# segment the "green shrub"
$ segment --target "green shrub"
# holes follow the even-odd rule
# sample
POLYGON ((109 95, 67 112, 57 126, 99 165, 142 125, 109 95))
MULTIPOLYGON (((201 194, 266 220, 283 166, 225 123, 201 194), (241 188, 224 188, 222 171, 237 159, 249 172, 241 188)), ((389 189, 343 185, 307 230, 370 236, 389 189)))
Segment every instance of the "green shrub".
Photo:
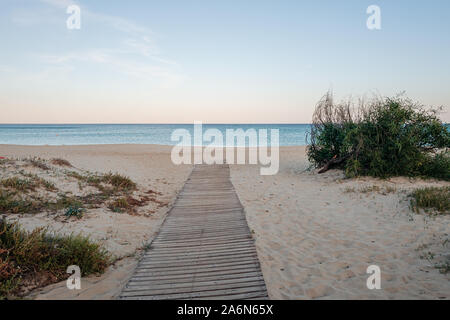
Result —
POLYGON ((46 272, 52 275, 53 282, 61 281, 69 276, 66 272, 68 266, 73 265, 79 266, 83 277, 90 274, 102 273, 110 263, 110 257, 106 250, 99 244, 93 242, 88 238, 81 235, 57 236, 48 233, 46 229, 38 228, 31 232, 24 231, 15 223, 9 223, 4 220, 0 220, 0 300, 10 294, 15 294, 19 292, 21 286, 40 285, 27 283, 27 279, 33 279, 38 282, 38 274, 46 272))
POLYGON ((424 164, 423 169, 423 174, 426 176, 444 180, 450 181, 450 151, 446 151, 437 154, 433 157, 429 156, 424 164))
POLYGON ((400 176, 423 176, 449 180, 450 164, 450 154, 446 151, 437 153, 437 149, 445 149, 450 147, 450 133, 447 127, 437 118, 438 109, 425 109, 420 105, 402 97, 376 99, 367 104, 361 103, 355 108, 351 102, 334 104, 332 96, 329 92, 317 105, 313 118, 313 122, 308 139, 309 144, 307 150, 308 158, 317 168, 326 165, 344 169, 347 176, 369 175, 379 177, 400 176))

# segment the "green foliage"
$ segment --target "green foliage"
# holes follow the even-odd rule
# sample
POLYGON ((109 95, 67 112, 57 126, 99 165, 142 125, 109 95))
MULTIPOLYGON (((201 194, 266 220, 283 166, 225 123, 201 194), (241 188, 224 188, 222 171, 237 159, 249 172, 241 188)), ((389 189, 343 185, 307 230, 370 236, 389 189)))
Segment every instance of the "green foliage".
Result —
POLYGON ((18 288, 31 284, 26 283, 27 279, 39 279, 38 274, 45 272, 52 275, 53 282, 61 281, 69 276, 66 272, 67 267, 71 265, 76 265, 80 267, 82 276, 93 274, 102 273, 110 263, 110 257, 106 250, 100 245, 81 235, 56 236, 48 233, 47 229, 39 228, 31 232, 24 231, 16 223, 9 223, 4 220, 0 220, 0 299, 5 297, 9 294, 14 294, 18 288))
POLYGON ((36 212, 39 208, 39 203, 29 200, 25 200, 19 195, 15 192, 4 190, 0 190, 0 212, 5 213, 19 213, 36 212))
POLYGON ((76 203, 78 204, 68 206, 65 211, 65 216, 67 217, 71 217, 73 216, 79 218, 83 217, 84 209, 81 205, 81 203, 76 203))
POLYGON ((450 181, 450 151, 446 151, 437 154, 433 157, 428 157, 426 161, 423 166, 423 174, 426 176, 444 180, 450 181))
POLYGON ((17 177, 11 177, 0 181, 0 186, 10 189, 23 192, 34 191, 36 188, 43 187, 47 190, 51 191, 55 191, 57 189, 53 183, 41 178, 36 175, 30 174, 23 174, 29 179, 24 179, 17 177))
POLYGON ((103 176, 103 181, 110 184, 114 187, 119 190, 132 190, 136 189, 136 184, 130 179, 117 173, 115 174, 109 173, 103 176))
POLYGON ((426 109, 410 100, 399 97, 372 100, 367 106, 362 103, 355 109, 351 102, 334 104, 330 92, 319 103, 314 114, 307 152, 309 160, 317 167, 321 167, 334 158, 341 160, 335 165, 345 170, 346 175, 350 177, 362 175, 367 175, 379 177, 400 176, 422 176, 450 180, 450 154, 446 151, 440 152, 436 150, 450 148, 450 133, 446 125, 441 122, 437 116, 438 109, 426 109))
POLYGON ((410 195, 412 197, 411 202, 411 206, 415 211, 419 211, 420 208, 427 210, 431 209, 436 210, 441 213, 450 213, 450 187, 430 187, 417 189, 410 195))
POLYGON ((130 191, 136 189, 136 183, 129 178, 124 176, 117 173, 113 174, 112 172, 102 175, 98 175, 92 174, 86 175, 82 175, 74 171, 72 171, 67 173, 67 175, 97 188, 101 191, 105 191, 105 187, 101 185, 102 183, 111 185, 115 189, 112 191, 130 191))
POLYGON ((30 190, 34 190, 37 186, 30 180, 25 179, 21 179, 17 177, 11 177, 13 178, 2 179, 0 183, 3 187, 8 188, 14 189, 20 191, 25 192, 30 190))

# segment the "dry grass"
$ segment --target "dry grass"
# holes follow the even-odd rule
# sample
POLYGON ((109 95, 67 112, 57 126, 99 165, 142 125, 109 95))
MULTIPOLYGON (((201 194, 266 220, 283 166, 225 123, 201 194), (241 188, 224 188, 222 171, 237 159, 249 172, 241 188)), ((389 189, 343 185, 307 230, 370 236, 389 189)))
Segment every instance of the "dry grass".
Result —
MULTIPOLYGON (((137 208, 145 206, 151 201, 155 203, 160 207, 167 204, 156 199, 161 193, 151 190, 144 194, 138 191, 136 183, 129 178, 118 173, 108 173, 104 174, 94 173, 77 169, 67 170, 47 165, 47 163, 57 163, 65 167, 71 164, 62 159, 43 160, 34 158, 19 160, 5 160, 2 164, 2 170, 8 175, 0 181, 0 211, 6 213, 30 213, 49 212, 56 213, 62 209, 65 217, 83 217, 83 213, 88 209, 106 207, 115 212, 126 212, 132 214, 137 214, 137 208), (69 194, 59 183, 62 190, 58 189, 55 184, 43 178, 48 176, 59 180, 63 179, 70 184, 76 183, 81 194, 74 194, 72 189, 69 194), (31 164, 42 171, 37 174, 26 172, 26 168, 31 164), (97 191, 82 192, 85 188, 94 187, 97 191), (52 193, 42 193, 48 190, 52 193)), ((151 213, 155 211, 146 210, 151 213)))
POLYGON ((410 195, 412 197, 411 202, 411 206, 414 211, 419 212, 421 208, 428 212, 432 211, 436 211, 442 214, 446 214, 450 213, 450 187, 429 187, 417 189, 413 191, 410 195))
POLYGON ((132 196, 126 196, 128 197, 124 197, 118 198, 111 202, 108 206, 109 209, 115 212, 126 212, 129 214, 135 214, 136 212, 136 208, 144 206, 148 204, 151 199, 152 201, 152 199, 146 196, 144 196, 140 199, 133 198, 132 196))
POLYGON ((55 158, 51 160, 51 163, 54 165, 65 167, 72 167, 71 163, 68 161, 64 159, 59 158, 55 158))
POLYGON ((35 190, 37 186, 33 181, 27 179, 23 179, 16 177, 12 177, 10 178, 4 179, 0 181, 0 184, 5 188, 11 189, 23 192, 26 192, 35 190))
POLYGON ((369 186, 364 186, 358 189, 354 187, 346 187, 344 190, 345 193, 361 193, 365 194, 374 193, 378 193, 384 195, 391 194, 389 193, 394 193, 398 190, 395 187, 386 185, 382 186, 372 185, 367 185, 369 186))
POLYGON ((30 159, 25 160, 34 167, 43 170, 47 171, 51 169, 50 168, 42 159, 37 158, 34 158, 30 159))

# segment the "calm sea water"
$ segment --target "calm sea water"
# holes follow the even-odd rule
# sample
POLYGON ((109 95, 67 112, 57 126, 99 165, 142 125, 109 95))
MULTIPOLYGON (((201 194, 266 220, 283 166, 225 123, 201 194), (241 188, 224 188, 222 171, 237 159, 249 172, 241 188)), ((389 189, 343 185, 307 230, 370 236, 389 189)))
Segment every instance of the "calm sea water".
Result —
MULTIPOLYGON (((77 124, 55 125, 6 125, 0 124, 0 144, 35 145, 77 145, 100 144, 151 144, 174 145, 178 143, 175 141, 171 141, 171 134, 176 129, 188 129, 193 137, 193 125, 181 124, 77 124)), ((241 128, 245 130, 252 128, 257 130, 262 129, 279 129, 279 142, 280 146, 286 146, 305 145, 306 132, 309 130, 309 124, 236 124, 231 125, 223 124, 203 124, 203 131, 212 128, 219 129, 225 138, 226 129, 237 129, 241 128)), ((268 134, 270 137, 270 130, 268 134)))

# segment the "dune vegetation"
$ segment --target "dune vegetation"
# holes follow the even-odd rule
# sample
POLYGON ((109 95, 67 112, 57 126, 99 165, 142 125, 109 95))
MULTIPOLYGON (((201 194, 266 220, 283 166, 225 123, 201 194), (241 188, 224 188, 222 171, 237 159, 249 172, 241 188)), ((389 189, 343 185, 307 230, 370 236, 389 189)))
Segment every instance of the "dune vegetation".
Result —
POLYGON ((0 299, 16 296, 20 296, 35 288, 66 279, 70 275, 65 271, 69 265, 76 265, 80 267, 82 276, 102 273, 110 263, 110 255, 102 246, 81 235, 74 235, 60 236, 49 233, 45 228, 38 228, 30 232, 22 230, 17 223, 9 223, 1 218, 0 223, 0 299))
POLYGON ((318 173, 324 172, 333 167, 343 169, 347 177, 360 176, 364 175, 385 178, 395 176, 417 176, 450 181, 450 132, 447 125, 442 123, 438 116, 440 109, 428 108, 401 96, 390 98, 377 98, 368 102, 360 101, 356 103, 350 101, 335 103, 332 95, 329 91, 317 105, 313 118, 311 130, 308 136, 308 145, 307 152, 309 161, 322 170, 318 173))
MULTIPOLYGON (((309 161, 322 173, 333 168, 342 169, 347 177, 370 176, 381 178, 387 178, 397 176, 428 178, 450 181, 450 135, 449 126, 441 121, 438 116, 440 108, 427 108, 422 105, 400 95, 392 98, 376 98, 368 102, 361 100, 356 103, 350 100, 338 103, 334 102, 332 93, 328 92, 317 104, 308 138, 307 156, 309 161)), ((412 194, 413 208, 425 208, 432 209, 442 212, 448 212, 448 204, 449 188, 418 190, 412 194)))
POLYGON ((66 234, 58 234, 46 228, 23 229, 18 223, 21 217, 32 215, 43 214, 60 221, 73 222, 89 219, 91 215, 87 213, 100 209, 118 214, 140 215, 146 213, 149 203, 154 202, 161 206, 167 205, 151 195, 150 191, 143 193, 131 179, 118 173, 97 173, 76 168, 65 159, 53 159, 26 158, 22 159, 0 159, 0 299, 20 297, 37 288, 66 279, 70 275, 65 271, 70 264, 79 266, 83 276, 102 273, 114 259, 102 245, 80 233, 66 234), (13 217, 15 222, 8 220, 13 217))

